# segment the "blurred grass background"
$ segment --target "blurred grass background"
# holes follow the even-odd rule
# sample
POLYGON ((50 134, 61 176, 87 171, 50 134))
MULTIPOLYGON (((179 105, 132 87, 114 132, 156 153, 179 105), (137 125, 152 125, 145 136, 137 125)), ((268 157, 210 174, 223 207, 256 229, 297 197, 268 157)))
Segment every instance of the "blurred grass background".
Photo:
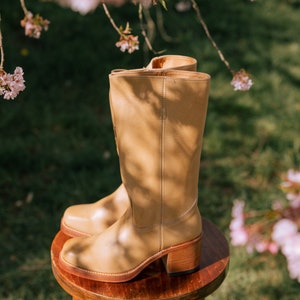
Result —
MULTIPOLYGON (((48 2, 26 1, 28 9, 52 21, 48 32, 44 32, 39 40, 26 38, 19 24, 23 14, 18 1, 1 0, 0 7, 5 58, 5 70, 11 73, 18 64, 24 68, 27 89, 13 101, 0 100, 0 253, 0 299, 70 299, 58 285, 52 274, 49 255, 51 242, 59 228, 60 219, 66 207, 73 204, 94 201, 114 190, 120 184, 120 178, 108 103, 108 74, 114 68, 138 68, 146 65, 154 54, 141 50, 130 55, 122 53, 114 45, 118 38, 101 8, 90 14, 83 16, 48 2)), ((167 43, 157 30, 153 45, 156 50, 166 49, 165 54, 179 54, 192 56, 198 59, 198 69, 211 75, 211 92, 204 141, 199 186, 199 204, 203 216, 211 220, 228 236, 228 228, 233 200, 237 198, 246 200, 248 206, 256 209, 269 207, 274 200, 283 197, 278 188, 280 176, 290 168, 299 169, 300 131, 300 59, 300 8, 300 0, 247 1, 233 0, 197 1, 212 35, 235 70, 244 68, 253 75, 254 87, 248 92, 234 92, 230 84, 231 76, 219 58, 197 22, 193 11, 178 13, 173 8, 174 1, 168 1, 169 12, 163 12, 166 32, 174 39, 167 43)), ((209 299, 297 299, 300 291, 299 283, 289 279, 284 256, 247 254, 244 249, 232 248, 230 271, 224 283, 209 299)), ((111 12, 117 24, 124 25, 128 19, 136 33, 139 27, 135 5, 128 4, 120 8, 112 8, 111 12)), ((155 8, 150 11, 155 20, 155 8)))

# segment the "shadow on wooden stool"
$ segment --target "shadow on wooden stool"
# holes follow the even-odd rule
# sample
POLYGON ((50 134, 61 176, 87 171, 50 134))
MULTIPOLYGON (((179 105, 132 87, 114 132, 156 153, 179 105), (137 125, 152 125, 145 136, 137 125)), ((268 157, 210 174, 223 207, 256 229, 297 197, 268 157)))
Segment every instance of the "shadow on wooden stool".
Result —
POLYGON ((153 263, 145 269, 135 278, 129 282, 121 283, 109 283, 90 280, 75 276, 64 271, 59 267, 58 258, 61 249, 64 243, 69 237, 59 231, 52 242, 51 250, 52 268, 55 278, 64 290, 73 297, 73 300, 78 300, 87 299, 91 300, 110 299, 114 300, 121 299, 128 299, 132 300, 143 299, 147 300, 162 299, 184 299, 188 300, 203 299, 214 292, 221 284, 226 276, 229 264, 229 246, 226 239, 213 223, 203 218, 203 234, 201 265, 200 270, 188 275, 176 276, 168 276, 160 260, 153 263))

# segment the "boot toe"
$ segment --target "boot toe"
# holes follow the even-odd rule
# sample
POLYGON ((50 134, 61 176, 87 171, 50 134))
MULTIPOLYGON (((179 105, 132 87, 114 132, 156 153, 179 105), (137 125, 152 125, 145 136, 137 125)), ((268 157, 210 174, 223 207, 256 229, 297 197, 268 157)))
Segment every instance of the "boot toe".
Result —
POLYGON ((61 221, 61 230, 66 234, 72 237, 82 236, 86 236, 90 235, 89 231, 90 225, 89 227, 90 219, 85 216, 84 209, 81 209, 78 207, 82 205, 75 205, 67 208, 65 212, 61 221))

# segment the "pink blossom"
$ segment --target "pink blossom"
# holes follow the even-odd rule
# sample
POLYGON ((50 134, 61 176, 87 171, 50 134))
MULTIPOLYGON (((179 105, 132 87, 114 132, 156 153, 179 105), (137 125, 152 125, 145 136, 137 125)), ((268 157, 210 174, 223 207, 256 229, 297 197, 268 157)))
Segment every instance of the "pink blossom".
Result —
MULTIPOLYGON (((74 11, 78 12, 83 15, 84 15, 93 11, 102 3, 109 4, 116 6, 120 6, 126 3, 126 0, 53 0, 56 2, 60 5, 64 7, 68 7, 74 11)), ((132 0, 132 2, 136 4, 140 2, 143 6, 147 8, 153 5, 157 4, 157 0, 132 0)))
POLYGON ((289 274, 292 279, 296 279, 299 283, 300 281, 300 257, 295 257, 295 258, 287 260, 287 265, 289 272, 289 274))
POLYGON ((240 200, 235 200, 234 203, 232 210, 232 216, 233 218, 229 226, 230 230, 231 243, 235 246, 241 245, 245 245, 247 243, 248 239, 248 234, 244 226, 244 216, 243 211, 245 204, 244 202, 240 200))
POLYGON ((255 246, 256 251, 260 253, 264 252, 268 250, 268 242, 264 240, 262 240, 258 242, 255 246))
POLYGON ((63 6, 69 7, 74 11, 78 12, 83 15, 95 10, 97 8, 101 1, 97 0, 84 0, 86 1, 80 0, 64 0, 60 1, 57 1, 63 6))
POLYGON ((287 199, 289 200, 292 207, 296 208, 300 207, 300 172, 290 169, 292 170, 289 170, 281 185, 282 190, 286 192, 287 194, 287 199))
POLYGON ((282 219, 275 223, 273 227, 273 231, 271 236, 274 242, 280 246, 281 247, 290 239, 297 235, 298 229, 297 224, 296 224, 292 221, 288 219, 282 219))
POLYGON ((300 207, 300 193, 296 194, 292 193, 288 193, 286 196, 287 198, 290 202, 291 207, 298 208, 300 207))
POLYGON ((246 249, 248 253, 251 253, 255 250, 261 253, 267 251, 267 248, 268 242, 265 238, 257 229, 255 225, 250 229, 245 226, 245 230, 247 230, 248 234, 248 240, 246 244, 246 249))
POLYGON ((139 45, 138 36, 134 36, 130 34, 128 35, 123 34, 120 36, 120 40, 116 43, 116 47, 119 47, 122 52, 128 51, 130 54, 139 49, 139 45))
POLYGON ((233 230, 231 230, 230 235, 232 245, 237 246, 242 246, 246 244, 248 240, 248 234, 246 230, 242 227, 238 228, 233 230))
POLYGON ((279 246, 274 242, 269 242, 268 247, 268 251, 272 254, 277 254, 279 250, 279 246))
POLYGON ((291 237, 288 239, 286 239, 284 244, 282 247, 282 253, 286 256, 289 273, 291 278, 296 279, 300 282, 300 234, 296 234, 295 236, 291 237))
POLYGON ((288 170, 286 180, 300 185, 300 172, 293 170, 288 170))
POLYGON ((242 91, 246 91, 250 89, 253 84, 253 82, 251 79, 249 74, 243 69, 241 69, 241 70, 235 73, 231 82, 231 86, 232 84, 234 88, 234 91, 238 91, 238 90, 242 91))
POLYGON ((297 233, 292 236, 290 236, 284 239, 284 243, 282 245, 282 251, 285 256, 290 258, 292 259, 298 257, 300 258, 300 234, 298 233, 297 233))
POLYGON ((264 240, 260 240, 262 241, 257 242, 255 246, 256 251, 260 253, 268 251, 269 252, 272 254, 274 254, 278 253, 279 249, 279 246, 275 243, 271 241, 264 240))
MULTIPOLYGON (((93 11, 102 3, 109 4, 116 6, 120 6, 127 2, 125 0, 77 0, 53 0, 56 2, 60 5, 64 7, 68 7, 74 11, 78 12, 83 15, 84 15, 93 11)), ((156 1, 150 0, 132 0, 133 3, 141 3, 144 7, 148 7, 152 5, 152 4, 156 4, 156 1)))
POLYGON ((235 200, 234 203, 232 210, 232 217, 235 218, 241 219, 244 220, 244 212, 245 202, 241 200, 235 200))
POLYGON ((180 0, 182 1, 178 1, 175 5, 175 9, 179 12, 184 12, 189 11, 192 7, 192 5, 191 1, 187 0, 180 0))
POLYGON ((276 200, 272 205, 272 209, 276 211, 279 211, 283 209, 284 207, 284 205, 282 201, 280 200, 276 200))
POLYGON ((0 95, 3 95, 3 98, 6 100, 14 99, 19 93, 19 92, 24 90, 25 88, 25 82, 23 76, 23 69, 20 67, 16 67, 16 68, 13 74, 6 73, 4 70, 0 70, 0 95))
POLYGON ((244 212, 245 203, 242 201, 235 201, 232 210, 232 220, 230 224, 230 235, 232 240, 232 244, 236 246, 240 245, 245 246, 247 252, 257 251, 259 253, 267 251, 275 255, 280 251, 286 257, 288 270, 290 277, 300 282, 300 233, 298 232, 300 223, 300 172, 289 170, 284 178, 281 188, 286 194, 286 199, 285 203, 277 199, 272 205, 272 209, 257 211, 244 212))
POLYGON ((48 26, 50 22, 48 20, 44 19, 40 16, 38 14, 34 15, 30 12, 28 12, 25 16, 23 20, 20 21, 21 26, 25 28, 25 35, 30 37, 37 38, 37 39, 40 37, 42 29, 43 30, 48 31, 48 26))

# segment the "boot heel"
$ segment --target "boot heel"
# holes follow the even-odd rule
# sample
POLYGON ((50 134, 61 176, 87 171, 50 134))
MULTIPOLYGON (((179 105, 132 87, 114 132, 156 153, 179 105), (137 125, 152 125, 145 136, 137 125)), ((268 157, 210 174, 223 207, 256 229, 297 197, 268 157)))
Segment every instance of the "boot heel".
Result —
POLYGON ((181 275, 186 274, 192 273, 200 268, 201 244, 201 237, 200 237, 174 248, 174 250, 172 250, 162 259, 167 273, 171 276, 181 275))

